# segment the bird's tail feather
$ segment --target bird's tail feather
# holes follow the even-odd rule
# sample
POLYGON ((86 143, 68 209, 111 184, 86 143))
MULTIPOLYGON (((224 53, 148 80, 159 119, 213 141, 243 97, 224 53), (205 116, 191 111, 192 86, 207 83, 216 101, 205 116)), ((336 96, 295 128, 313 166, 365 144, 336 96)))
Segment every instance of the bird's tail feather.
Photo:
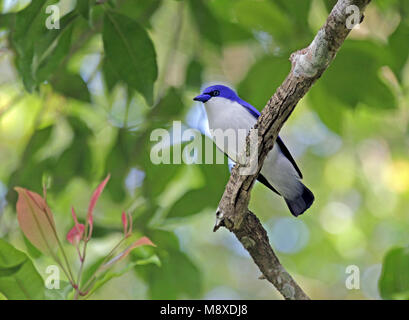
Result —
POLYGON ((292 214, 296 217, 302 214, 303 213, 311 206, 315 199, 313 194, 307 187, 303 185, 303 190, 302 194, 298 197, 294 199, 285 199, 287 205, 292 214))

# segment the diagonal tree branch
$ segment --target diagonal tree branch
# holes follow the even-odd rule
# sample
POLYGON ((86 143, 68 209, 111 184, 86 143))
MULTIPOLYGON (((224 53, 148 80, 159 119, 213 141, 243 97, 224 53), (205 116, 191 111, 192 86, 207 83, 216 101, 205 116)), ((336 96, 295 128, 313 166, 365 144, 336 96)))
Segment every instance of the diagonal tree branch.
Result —
POLYGON ((272 148, 280 130, 285 122, 292 112, 299 101, 307 92, 328 67, 351 30, 350 24, 355 17, 356 23, 362 22, 364 10, 371 0, 339 0, 334 7, 323 26, 318 32, 311 44, 306 48, 291 54, 292 69, 285 80, 270 99, 261 114, 255 127, 258 131, 258 159, 257 170, 254 175, 240 175, 240 170, 244 165, 237 164, 232 171, 230 179, 226 187, 216 215, 215 232, 221 225, 233 232, 249 253, 262 272, 264 278, 271 282, 286 299, 310 299, 281 265, 270 245, 266 232, 255 215, 248 210, 251 189, 267 155, 272 148))

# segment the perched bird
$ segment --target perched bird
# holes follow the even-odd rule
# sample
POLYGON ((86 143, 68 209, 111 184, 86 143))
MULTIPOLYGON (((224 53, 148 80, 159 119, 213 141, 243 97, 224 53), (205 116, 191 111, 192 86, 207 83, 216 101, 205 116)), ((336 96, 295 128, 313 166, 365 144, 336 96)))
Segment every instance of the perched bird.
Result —
MULTIPOLYGON (((276 193, 282 196, 292 214, 297 217, 309 208, 312 204, 314 200, 314 194, 300 181, 302 178, 302 174, 291 154, 280 137, 278 136, 273 148, 268 154, 257 179, 260 182, 276 193)), ((207 115, 209 127, 212 130, 220 129, 224 131, 230 129, 232 129, 238 132, 240 128, 249 131, 255 124, 260 114, 258 110, 248 103, 240 98, 233 90, 226 86, 220 85, 215 85, 206 88, 200 95, 196 96, 193 100, 203 102, 207 115)), ((239 149, 244 150, 245 145, 245 141, 238 142, 242 145, 233 146, 229 145, 225 146, 223 151, 230 159, 234 160, 234 153, 238 155, 239 149)))

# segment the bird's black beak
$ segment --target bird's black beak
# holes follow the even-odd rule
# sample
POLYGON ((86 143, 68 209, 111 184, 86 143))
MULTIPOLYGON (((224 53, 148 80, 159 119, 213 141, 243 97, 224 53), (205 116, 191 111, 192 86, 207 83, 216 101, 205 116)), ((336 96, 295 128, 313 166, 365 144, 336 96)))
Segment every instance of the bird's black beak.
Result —
POLYGON ((197 96, 192 100, 197 101, 199 101, 204 103, 208 101, 211 97, 210 95, 206 94, 202 94, 197 96))

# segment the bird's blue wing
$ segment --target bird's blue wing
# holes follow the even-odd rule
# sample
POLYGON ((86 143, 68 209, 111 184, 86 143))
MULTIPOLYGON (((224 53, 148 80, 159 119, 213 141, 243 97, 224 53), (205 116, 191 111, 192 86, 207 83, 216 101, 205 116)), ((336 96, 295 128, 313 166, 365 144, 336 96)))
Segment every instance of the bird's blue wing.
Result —
POLYGON ((281 151, 284 155, 290 162, 293 166, 299 175, 300 179, 304 178, 301 172, 291 154, 280 137, 281 136, 278 136, 276 141, 281 151))
POLYGON ((250 104, 243 100, 239 98, 238 97, 237 102, 240 104, 251 114, 257 119, 260 115, 260 112, 254 107, 250 104))
MULTIPOLYGON (((276 141, 280 149, 283 154, 290 162, 299 175, 299 176, 302 180, 303 176, 300 170, 291 154, 280 137, 281 136, 278 136, 276 141)), ((244 100, 240 99, 239 103, 251 114, 256 118, 260 117, 260 112, 255 108, 244 100)), ((261 182, 271 189, 272 187, 267 185, 261 181, 259 182, 261 182)), ((274 191, 278 193, 278 192, 272 189, 274 191)))
POLYGON ((268 181, 260 172, 257 178, 257 182, 258 181, 264 185, 271 190, 279 195, 281 195, 268 181))

